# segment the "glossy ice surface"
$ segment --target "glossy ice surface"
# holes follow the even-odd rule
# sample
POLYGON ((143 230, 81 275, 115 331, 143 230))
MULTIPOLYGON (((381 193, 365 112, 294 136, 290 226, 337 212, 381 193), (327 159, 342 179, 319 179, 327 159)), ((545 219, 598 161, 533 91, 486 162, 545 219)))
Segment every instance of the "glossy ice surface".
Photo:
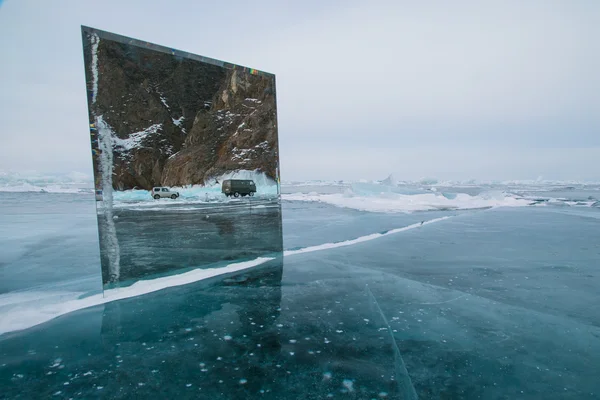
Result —
MULTIPOLYGON (((22 331, 4 333, 0 339, 0 398, 270 398, 275 399, 370 398, 591 399, 600 396, 597 372, 600 367, 600 239, 600 208, 570 204, 495 208, 483 210, 447 210, 406 213, 366 212, 319 202, 283 201, 284 244, 287 255, 247 270, 76 311, 22 331), (450 218, 399 232, 390 231, 444 216, 450 218)), ((0 298, 0 326, 17 306, 23 315, 46 293, 46 303, 74 293, 99 291, 101 284, 93 202, 78 195, 34 194, 24 200, 14 194, 1 194, 4 206, 0 215, 3 280, 0 298), (20 218, 12 214, 15 209, 26 210, 20 218)))

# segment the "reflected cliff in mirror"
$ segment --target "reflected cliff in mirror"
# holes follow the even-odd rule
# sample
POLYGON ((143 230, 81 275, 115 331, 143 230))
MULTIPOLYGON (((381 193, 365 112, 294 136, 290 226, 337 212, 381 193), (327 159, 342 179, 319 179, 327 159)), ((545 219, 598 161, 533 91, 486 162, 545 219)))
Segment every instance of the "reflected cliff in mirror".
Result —
POLYGON ((250 260, 282 253, 282 245, 275 79, 274 75, 163 47, 82 26, 91 141, 98 216, 103 284, 105 289, 180 273, 196 268, 227 268, 227 262, 250 260))

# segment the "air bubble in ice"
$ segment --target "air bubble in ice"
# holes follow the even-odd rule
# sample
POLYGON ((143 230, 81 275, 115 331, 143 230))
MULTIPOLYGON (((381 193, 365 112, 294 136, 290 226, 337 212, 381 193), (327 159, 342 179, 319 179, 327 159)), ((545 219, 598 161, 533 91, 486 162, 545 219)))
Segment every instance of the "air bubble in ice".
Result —
POLYGON ((342 385, 349 391, 347 392, 352 392, 353 390, 353 381, 348 379, 344 379, 342 383, 342 385))

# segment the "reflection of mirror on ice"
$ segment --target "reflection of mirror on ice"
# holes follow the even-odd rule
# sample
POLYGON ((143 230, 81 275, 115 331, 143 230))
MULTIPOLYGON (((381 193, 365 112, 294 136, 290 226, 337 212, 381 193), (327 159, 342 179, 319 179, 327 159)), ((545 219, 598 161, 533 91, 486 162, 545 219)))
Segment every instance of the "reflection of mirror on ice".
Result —
POLYGON ((97 200, 104 283, 114 285, 171 273, 186 268, 205 266, 224 260, 244 259, 282 250, 275 82, 274 75, 197 56, 84 27, 82 31, 87 84, 91 142, 97 200), (218 213, 228 220, 217 230, 211 222, 218 213), (264 230, 264 237, 258 240, 255 234, 264 230), (213 232, 237 232, 222 235, 213 232), (252 199, 230 199, 248 196, 252 199))
POLYGON ((101 212, 99 216, 101 221, 100 235, 102 264, 109 268, 103 268, 103 280, 105 284, 110 282, 122 285, 132 283, 136 280, 164 276, 175 272, 180 273, 193 268, 216 268, 240 260, 248 260, 280 253, 282 249, 281 230, 281 215, 279 202, 259 199, 249 201, 228 203, 176 204, 158 207, 134 205, 114 208, 111 220, 101 212), (119 271, 117 280, 111 270, 111 257, 113 246, 112 235, 116 236, 119 248, 119 271))

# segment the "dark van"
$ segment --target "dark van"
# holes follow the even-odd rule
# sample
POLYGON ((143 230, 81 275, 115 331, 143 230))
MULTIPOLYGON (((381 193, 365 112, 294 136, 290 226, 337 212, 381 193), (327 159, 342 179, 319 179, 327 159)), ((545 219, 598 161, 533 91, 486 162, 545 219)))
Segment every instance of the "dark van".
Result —
POLYGON ((256 192, 256 186, 253 180, 239 180, 231 179, 229 180, 224 180, 222 184, 222 191, 227 197, 232 196, 236 197, 250 195, 248 196, 253 196, 256 192))

